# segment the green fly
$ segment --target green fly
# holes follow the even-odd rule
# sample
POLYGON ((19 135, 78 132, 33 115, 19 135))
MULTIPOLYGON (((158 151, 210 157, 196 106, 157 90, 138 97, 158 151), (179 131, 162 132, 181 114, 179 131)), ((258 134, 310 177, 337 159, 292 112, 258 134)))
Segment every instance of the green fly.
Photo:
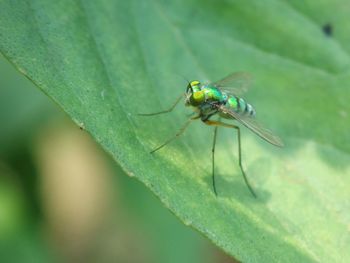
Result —
POLYGON ((283 143, 280 138, 274 135, 268 130, 262 127, 255 119, 256 112, 252 105, 239 96, 246 91, 251 81, 250 74, 243 72, 236 72, 229 75, 223 79, 212 83, 202 83, 197 80, 190 81, 187 86, 185 93, 181 95, 169 109, 163 111, 147 114, 139 114, 145 116, 151 116, 171 112, 180 101, 185 97, 185 105, 192 107, 196 115, 188 119, 177 133, 162 144, 150 152, 153 153, 162 148, 182 134, 193 120, 199 119, 206 124, 214 127, 214 134, 212 148, 212 184, 215 195, 217 195, 214 167, 215 167, 215 147, 218 127, 234 128, 237 132, 238 146, 238 163, 245 182, 252 195, 256 198, 256 195, 248 180, 242 165, 241 146, 240 127, 236 125, 222 122, 221 118, 238 121, 264 140, 276 146, 282 147, 283 143), (219 116, 218 120, 211 120, 215 116, 219 116))

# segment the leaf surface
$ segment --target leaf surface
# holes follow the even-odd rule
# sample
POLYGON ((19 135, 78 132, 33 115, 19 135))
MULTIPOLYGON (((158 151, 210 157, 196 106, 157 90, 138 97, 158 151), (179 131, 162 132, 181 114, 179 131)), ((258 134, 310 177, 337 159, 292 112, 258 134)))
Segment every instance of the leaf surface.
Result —
POLYGON ((228 253, 244 262, 346 262, 350 260, 350 224, 349 163, 350 143, 348 139, 349 123, 349 79, 350 23, 346 15, 350 8, 350 4, 345 1, 304 1, 304 5, 290 1, 211 1, 167 1, 163 0, 135 1, 108 0, 94 1, 4 1, 0 2, 0 50, 17 68, 63 108, 79 126, 87 130, 130 176, 135 176, 154 192, 166 206, 185 223, 200 231, 228 253), (168 108, 185 89, 187 83, 182 79, 217 80, 235 71, 246 71, 254 76, 255 81, 245 98, 256 107, 258 119, 285 141, 285 148, 278 149, 266 143, 246 129, 242 129, 243 161, 247 174, 257 193, 258 199, 253 198, 245 185, 237 163, 237 143, 234 131, 219 128, 216 163, 218 198, 214 195, 211 183, 211 158, 212 128, 195 121, 180 139, 152 155, 148 153, 177 132, 191 111, 180 106, 166 116, 142 117, 136 114, 159 111, 168 108), (323 27, 328 24, 332 29, 332 35, 325 34, 323 27))

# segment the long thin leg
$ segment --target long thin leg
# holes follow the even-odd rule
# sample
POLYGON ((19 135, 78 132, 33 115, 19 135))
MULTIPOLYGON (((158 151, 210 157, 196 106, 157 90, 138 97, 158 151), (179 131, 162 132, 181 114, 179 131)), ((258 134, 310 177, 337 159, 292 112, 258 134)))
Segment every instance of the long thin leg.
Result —
POLYGON ((182 128, 172 137, 170 138, 165 142, 161 145, 154 149, 150 152, 151 154, 159 150, 171 142, 182 134, 186 129, 194 118, 190 118, 190 119, 186 121, 182 128))
POLYGON ((241 169, 242 174, 246 184, 251 193, 255 198, 257 197, 254 191, 249 182, 244 170, 243 169, 241 159, 242 159, 241 154, 241 144, 240 129, 237 125, 235 128, 237 130, 238 146, 239 161, 239 165, 241 169))
MULTIPOLYGON (((238 146, 238 153, 239 165, 245 182, 248 188, 251 193, 255 198, 257 197, 254 191, 249 182, 242 166, 241 148, 241 144, 240 129, 238 126, 221 122, 219 121, 214 121, 208 120, 204 122, 208 125, 215 126, 220 126, 229 128, 233 128, 237 130, 238 146)), ((216 190, 213 191, 216 193, 216 190)))
POLYGON ((182 95, 178 97, 174 104, 168 109, 163 111, 152 113, 140 113, 137 115, 144 116, 151 116, 161 114, 168 113, 172 111, 180 101, 183 98, 184 94, 182 94, 182 95))
POLYGON ((215 150, 216 142, 217 132, 218 126, 215 126, 214 131, 213 141, 212 150, 212 179, 213 189, 216 196, 217 196, 217 194, 215 182, 215 150))

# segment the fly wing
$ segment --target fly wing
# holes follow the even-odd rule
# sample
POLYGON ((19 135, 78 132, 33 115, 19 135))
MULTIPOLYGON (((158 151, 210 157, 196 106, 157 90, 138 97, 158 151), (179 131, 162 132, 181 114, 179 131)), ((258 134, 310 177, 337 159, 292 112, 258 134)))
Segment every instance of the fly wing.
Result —
POLYGON ((230 95, 240 95, 246 92, 251 83, 252 79, 252 78, 250 74, 245 72, 235 72, 216 82, 212 83, 212 85, 216 87, 230 95))
POLYGON ((267 129, 266 129, 261 125, 253 118, 249 116, 241 115, 235 112, 224 107, 220 106, 219 109, 222 112, 229 115, 241 123, 255 133, 260 137, 270 143, 276 146, 283 147, 284 145, 282 141, 279 137, 274 135, 272 132, 267 129))

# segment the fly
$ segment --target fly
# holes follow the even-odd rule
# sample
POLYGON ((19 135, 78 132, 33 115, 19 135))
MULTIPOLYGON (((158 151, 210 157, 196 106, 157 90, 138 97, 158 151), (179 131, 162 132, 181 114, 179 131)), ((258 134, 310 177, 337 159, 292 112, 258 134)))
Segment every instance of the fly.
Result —
POLYGON ((153 153, 159 150, 178 137, 182 134, 193 120, 199 119, 206 124, 214 127, 214 132, 212 148, 212 179, 213 191, 217 197, 215 179, 215 151, 217 132, 218 127, 234 128, 237 132, 238 146, 238 163, 245 182, 252 195, 256 197, 255 193, 249 182, 245 172, 242 166, 241 145, 240 127, 230 123, 222 122, 220 119, 235 120, 242 124, 264 140, 275 146, 282 147, 283 143, 280 138, 274 135, 258 123, 255 118, 256 112, 253 106, 239 96, 247 90, 251 80, 250 74, 243 72, 235 72, 220 80, 215 82, 204 84, 197 80, 194 80, 188 83, 185 93, 181 95, 169 109, 158 112, 146 114, 138 114, 144 116, 152 116, 171 112, 184 96, 186 106, 191 106, 197 115, 188 119, 177 133, 162 144, 151 151, 153 153), (212 116, 219 116, 218 120, 212 120, 212 116))

